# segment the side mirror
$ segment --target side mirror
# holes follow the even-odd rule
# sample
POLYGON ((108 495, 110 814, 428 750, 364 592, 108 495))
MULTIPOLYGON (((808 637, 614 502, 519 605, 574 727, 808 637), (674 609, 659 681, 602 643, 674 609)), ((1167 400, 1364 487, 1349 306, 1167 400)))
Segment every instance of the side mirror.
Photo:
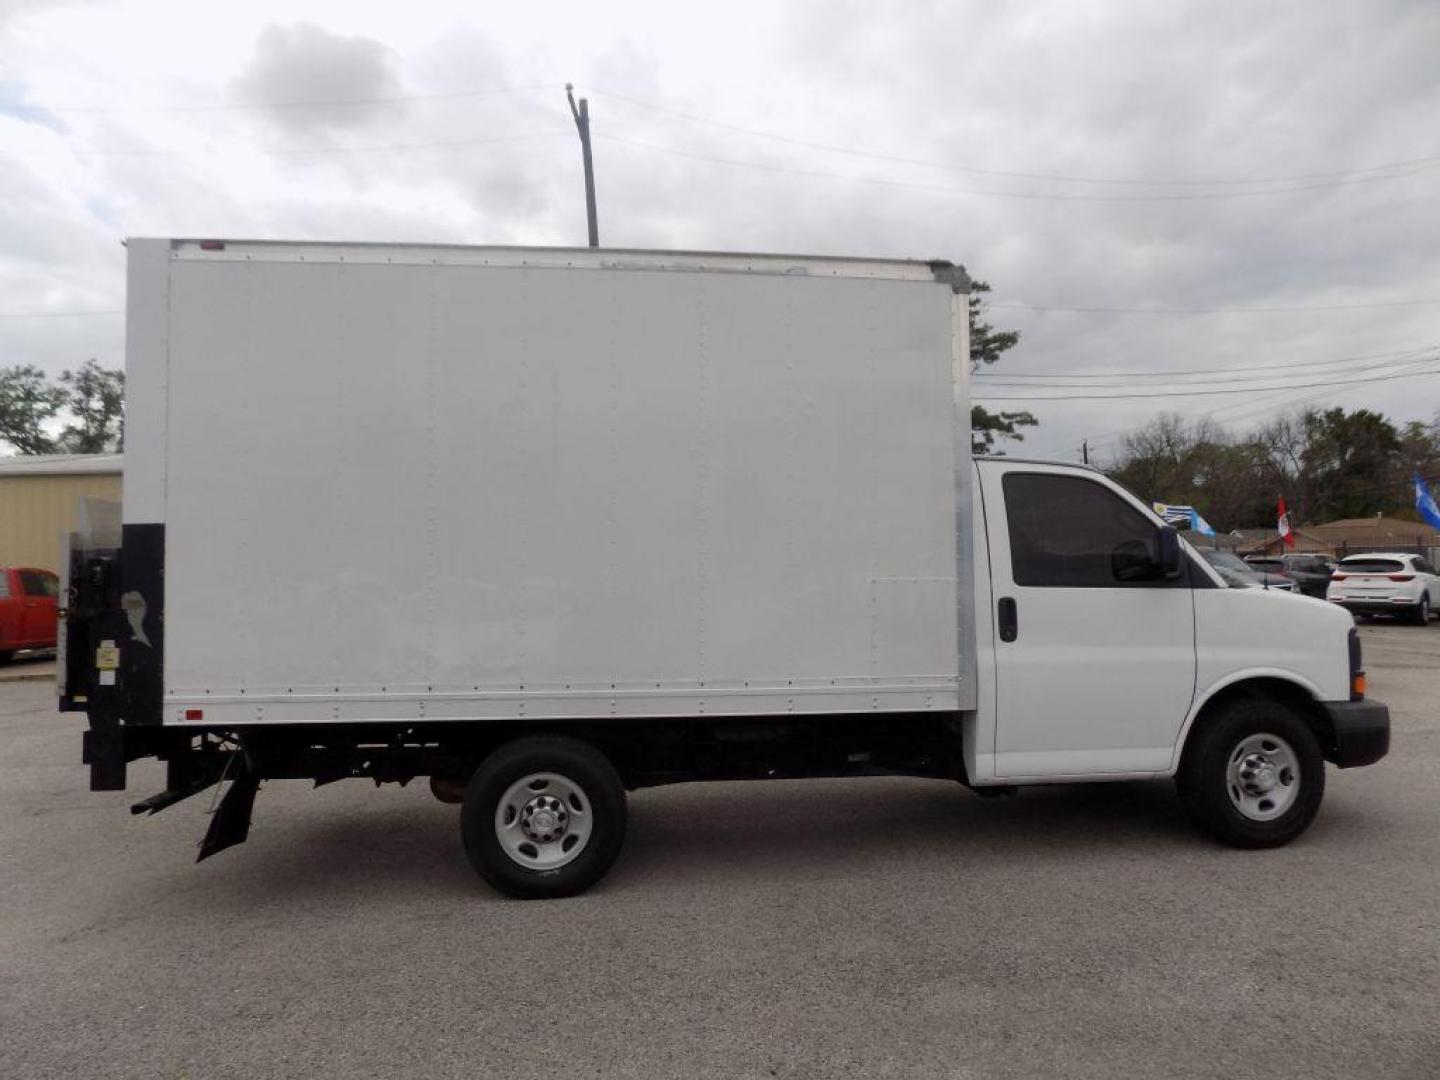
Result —
POLYGON ((1181 569, 1181 552, 1178 534, 1172 526, 1166 525, 1160 528, 1153 549, 1142 540, 1130 540, 1116 546, 1111 552, 1111 567, 1114 580, 1125 583, 1160 580, 1174 580, 1179 576, 1181 569))
POLYGON ((1160 576, 1167 580, 1173 580, 1179 577, 1181 569, 1181 551, 1177 530, 1171 525, 1162 525, 1158 535, 1158 555, 1157 559, 1160 576))
POLYGON ((1153 554, 1142 540, 1131 540, 1116 546, 1111 552, 1111 563, 1112 575, 1116 581, 1128 583, 1153 579, 1155 575, 1155 563, 1153 554))

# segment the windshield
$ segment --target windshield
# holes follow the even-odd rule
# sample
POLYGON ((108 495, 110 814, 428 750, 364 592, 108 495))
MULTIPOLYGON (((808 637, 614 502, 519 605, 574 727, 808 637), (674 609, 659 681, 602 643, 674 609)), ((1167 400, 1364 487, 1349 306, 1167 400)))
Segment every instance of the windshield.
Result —
POLYGON ((1227 568, 1253 574, 1249 565, 1232 552, 1213 549, 1199 549, 1202 556, 1216 568, 1227 568))
POLYGON ((1248 588, 1262 583, 1262 578, 1249 566, 1232 552, 1213 549, 1196 549, 1220 574, 1223 579, 1233 588, 1248 588))

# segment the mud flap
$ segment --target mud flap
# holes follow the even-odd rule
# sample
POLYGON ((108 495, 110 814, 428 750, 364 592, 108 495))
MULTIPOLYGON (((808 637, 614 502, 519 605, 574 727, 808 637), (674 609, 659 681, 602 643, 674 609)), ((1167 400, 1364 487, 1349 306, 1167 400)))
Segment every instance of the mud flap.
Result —
POLYGON ((201 861, 247 839, 255 797, 259 786, 259 779, 248 768, 244 768, 234 780, 213 815, 205 836, 201 842, 196 862, 201 861))

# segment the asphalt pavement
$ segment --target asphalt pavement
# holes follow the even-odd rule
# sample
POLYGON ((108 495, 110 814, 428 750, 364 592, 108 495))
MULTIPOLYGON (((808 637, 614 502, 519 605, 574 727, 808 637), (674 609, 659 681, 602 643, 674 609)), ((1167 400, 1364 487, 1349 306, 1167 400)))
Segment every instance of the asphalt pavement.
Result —
POLYGON ((1310 832, 1286 849, 1246 853, 1217 846, 1188 827, 1168 782, 1032 788, 1011 799, 981 799, 955 784, 903 779, 677 786, 633 794, 629 843, 609 877, 585 897, 542 904, 501 899, 469 871, 460 849, 456 807, 435 803, 424 786, 275 782, 261 790, 249 843, 195 866, 209 798, 201 795, 152 818, 130 817, 128 804, 164 786, 157 764, 132 765, 130 792, 90 794, 79 754, 83 716, 55 713, 51 687, 37 681, 0 684, 0 1077, 728 1077, 1305 1077, 1440 1077, 1440 627, 1363 627, 1371 695, 1392 705, 1392 755, 1373 768, 1328 772, 1326 803, 1310 832))
POLYGON ((0 683, 30 681, 54 681, 56 669, 56 655, 53 649, 52 650, 28 651, 17 654, 8 662, 0 664, 0 683))

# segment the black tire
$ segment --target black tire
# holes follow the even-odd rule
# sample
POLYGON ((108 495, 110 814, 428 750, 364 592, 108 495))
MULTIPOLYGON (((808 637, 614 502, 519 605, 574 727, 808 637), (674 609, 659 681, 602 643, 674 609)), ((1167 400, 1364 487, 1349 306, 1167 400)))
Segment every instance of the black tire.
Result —
POLYGON ((0 666, 2 666, 9 663, 13 656, 13 652, 9 650, 0 650, 0 666))
MULTIPOLYGON (((523 738, 503 745, 482 762, 466 788, 461 815, 462 837, 467 858, 477 873, 500 892, 521 899, 570 897, 584 891, 604 877, 622 848, 626 827, 626 797, 623 783, 610 761, 592 745, 569 737, 546 737, 523 738), (502 845, 497 824, 502 799, 513 786, 536 774, 553 774, 580 791, 573 808, 563 807, 570 825, 581 820, 581 811, 589 818, 589 832, 578 855, 568 856, 551 845, 542 845, 545 851, 570 860, 551 870, 523 864, 502 845)), ((546 788, 540 786, 535 797, 547 796, 546 788)), ((556 842, 562 846, 569 837, 567 833, 556 842)), ((531 842, 530 850, 540 855, 539 847, 531 842)), ((511 838, 524 841, 520 833, 511 838)))
POLYGON ((1325 778, 1324 758, 1314 732, 1302 717, 1285 704, 1257 698, 1245 698, 1225 706, 1222 712, 1207 718, 1202 728, 1192 734, 1176 778, 1182 801, 1194 821, 1217 838, 1235 847, 1252 849, 1282 846, 1303 833, 1316 816, 1323 798, 1325 778), (1231 760, 1246 740, 1265 736, 1278 737, 1279 745, 1287 745, 1299 767, 1291 781, 1299 784, 1287 809, 1269 820, 1256 820, 1241 811, 1233 794, 1229 771, 1231 760))
POLYGON ((1422 596, 1412 617, 1412 621, 1417 625, 1422 626, 1427 626, 1429 621, 1431 608, 1428 593, 1422 593, 1422 596))

